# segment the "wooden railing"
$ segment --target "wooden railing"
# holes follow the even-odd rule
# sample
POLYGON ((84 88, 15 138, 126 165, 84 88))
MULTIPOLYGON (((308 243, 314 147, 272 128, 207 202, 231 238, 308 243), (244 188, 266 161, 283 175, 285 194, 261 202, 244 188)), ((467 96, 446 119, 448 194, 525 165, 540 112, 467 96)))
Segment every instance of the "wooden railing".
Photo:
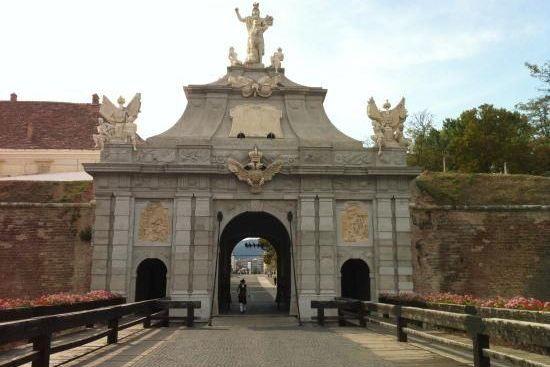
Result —
POLYGON ((45 316, 15 321, 0 323, 0 346, 11 342, 28 341, 32 342, 32 351, 14 358, 1 364, 0 367, 18 366, 32 361, 32 367, 48 367, 51 354, 74 348, 91 342, 106 337, 108 344, 117 343, 119 331, 141 323, 146 329, 152 326, 152 320, 161 320, 158 325, 167 326, 170 320, 169 309, 176 308, 187 308, 189 314, 185 318, 187 326, 194 326, 194 308, 200 308, 200 302, 185 301, 181 302, 165 300, 148 300, 139 302, 118 305, 83 311, 45 316), (106 327, 92 334, 76 340, 72 340, 61 344, 52 345, 52 336, 56 333, 67 330, 85 326, 92 324, 105 324, 106 327), (123 320, 128 316, 136 316, 130 320, 123 320))
POLYGON ((68 304, 41 306, 29 307, 22 307, 0 310, 0 322, 26 319, 36 317, 64 313, 74 312, 93 309, 120 304, 123 304, 127 301, 122 297, 108 299, 68 304))
POLYGON ((516 366, 543 366, 544 364, 516 355, 495 350, 490 348, 490 338, 497 338, 516 345, 535 346, 545 348, 550 348, 550 324, 537 323, 495 318, 483 318, 477 315, 465 314, 388 304, 345 299, 336 299, 332 301, 312 301, 311 307, 318 310, 317 322, 320 326, 325 324, 324 310, 332 308, 338 310, 338 320, 340 325, 346 325, 347 321, 357 320, 361 326, 371 322, 395 329, 396 338, 400 342, 407 342, 409 335, 471 351, 475 367, 489 367, 491 359, 502 360, 516 366), (465 332, 471 339, 470 344, 434 335, 410 326, 414 323, 425 323, 439 327, 465 332), (374 317, 375 313, 383 317, 374 317))

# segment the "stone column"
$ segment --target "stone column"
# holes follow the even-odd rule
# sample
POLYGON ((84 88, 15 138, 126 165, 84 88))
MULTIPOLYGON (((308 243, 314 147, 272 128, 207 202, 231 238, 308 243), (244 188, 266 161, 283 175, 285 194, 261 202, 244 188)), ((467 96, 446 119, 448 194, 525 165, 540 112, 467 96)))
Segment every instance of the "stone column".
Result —
POLYGON ((190 267, 189 274, 191 287, 188 299, 201 301, 201 309, 196 313, 202 318, 206 318, 210 313, 212 289, 214 269, 215 254, 214 250, 216 246, 213 230, 213 216, 211 212, 212 208, 210 194, 196 194, 194 209, 194 213, 192 217, 191 227, 192 245, 190 249, 190 267))
POLYGON ((192 239, 192 217, 194 214, 194 204, 195 198, 188 196, 178 196, 175 200, 175 230, 174 241, 172 249, 172 267, 173 271, 172 278, 172 285, 170 295, 174 296, 185 295, 190 291, 192 273, 191 275, 190 272, 192 239))
POLYGON ((413 291, 412 272, 411 233, 410 221, 409 198, 407 197, 400 197, 395 199, 396 211, 396 235, 397 243, 398 277, 399 291, 413 291))
POLYGON ((129 232, 130 210, 130 198, 129 194, 120 194, 114 197, 114 208, 113 229, 111 253, 111 261, 109 287, 111 291, 121 294, 123 296, 127 296, 126 281, 127 271, 127 267, 131 265, 128 258, 129 232))
POLYGON ((310 196, 300 198, 299 215, 299 229, 300 243, 296 250, 296 272, 299 295, 306 294, 315 294, 316 280, 316 236, 315 197, 310 196))
POLYGON ((91 290, 100 290, 107 289, 109 285, 108 277, 110 277, 111 255, 110 249, 112 237, 112 219, 115 218, 111 216, 111 196, 100 196, 96 195, 95 202, 95 219, 93 229, 93 250, 91 276, 91 290))
POLYGON ((319 226, 319 259, 320 295, 335 297, 335 281, 336 277, 335 271, 336 267, 336 235, 334 209, 334 202, 332 197, 321 197, 318 204, 319 226))
MULTIPOLYGON (((394 264, 393 250, 392 231, 392 222, 391 199, 386 197, 376 199, 377 231, 375 234, 377 246, 378 260, 378 292, 392 292, 394 289, 394 264)), ((371 295, 374 297, 377 295, 371 295)))

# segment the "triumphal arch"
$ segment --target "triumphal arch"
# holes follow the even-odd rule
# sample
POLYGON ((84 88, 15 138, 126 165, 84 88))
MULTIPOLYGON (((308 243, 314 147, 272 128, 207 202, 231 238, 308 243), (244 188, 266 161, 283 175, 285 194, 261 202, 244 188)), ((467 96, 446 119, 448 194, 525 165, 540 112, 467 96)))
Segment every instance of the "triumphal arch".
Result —
POLYGON ((165 295, 178 300, 198 300, 203 303, 199 314, 204 318, 223 312, 228 307, 230 255, 236 243, 249 236, 265 238, 276 248, 278 259, 277 299, 288 312, 306 320, 313 315, 310 305, 312 300, 328 300, 340 295, 374 299, 380 292, 412 290, 409 230, 409 183, 418 173, 418 169, 405 166, 406 142, 402 135, 406 112, 403 99, 393 110, 387 102, 380 111, 371 98, 366 107, 374 127, 373 148, 365 148, 362 142, 346 136, 331 123, 323 107, 327 89, 301 85, 286 78, 283 66, 284 54, 279 47, 268 57, 264 57, 264 34, 274 23, 273 17, 260 15, 259 6, 254 4, 251 16, 242 17, 236 8, 237 18, 247 26, 248 38, 246 57, 242 62, 232 47, 229 52, 229 65, 224 76, 211 84, 189 85, 184 88, 188 103, 183 116, 168 130, 141 143, 135 135, 141 99, 138 93, 127 106, 122 98, 116 106, 104 96, 98 133, 94 138, 102 150, 100 162, 84 166, 94 178, 96 205, 93 244, 92 289, 111 289, 132 300, 165 295), (148 274, 140 280, 140 272, 148 274))

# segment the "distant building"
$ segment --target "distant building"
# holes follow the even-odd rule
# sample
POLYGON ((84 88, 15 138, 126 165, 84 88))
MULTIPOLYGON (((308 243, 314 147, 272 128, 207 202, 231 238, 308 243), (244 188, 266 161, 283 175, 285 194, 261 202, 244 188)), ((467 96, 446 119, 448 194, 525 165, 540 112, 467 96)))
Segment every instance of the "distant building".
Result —
POLYGON ((99 97, 94 93, 91 103, 78 103, 31 101, 19 101, 16 94, 12 93, 9 101, 0 101, 0 176, 14 176, 50 173, 83 171, 82 163, 98 162, 100 157, 100 151, 94 148, 94 142, 92 136, 96 132, 99 114, 99 97))

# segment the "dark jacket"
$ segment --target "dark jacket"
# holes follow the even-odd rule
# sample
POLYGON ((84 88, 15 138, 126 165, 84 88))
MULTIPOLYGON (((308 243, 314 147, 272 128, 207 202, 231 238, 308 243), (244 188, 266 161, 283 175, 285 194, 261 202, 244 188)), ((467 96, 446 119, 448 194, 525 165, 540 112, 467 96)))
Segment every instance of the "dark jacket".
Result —
POLYGON ((246 304, 247 294, 247 288, 246 284, 244 284, 240 283, 237 290, 239 303, 241 303, 246 304))

